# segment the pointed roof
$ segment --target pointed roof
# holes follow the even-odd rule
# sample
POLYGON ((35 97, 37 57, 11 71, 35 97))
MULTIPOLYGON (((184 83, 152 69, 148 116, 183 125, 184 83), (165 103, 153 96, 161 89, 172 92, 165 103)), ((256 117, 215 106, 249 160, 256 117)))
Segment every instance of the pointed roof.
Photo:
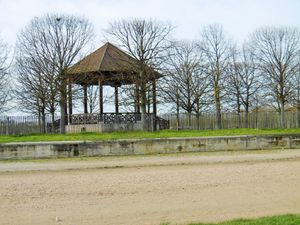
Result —
MULTIPOLYGON (((133 83, 134 77, 137 73, 135 67, 137 64, 135 59, 109 42, 107 43, 78 62, 72 66, 67 70, 67 74, 76 79, 75 83, 81 84, 86 83, 93 84, 97 84, 99 76, 104 84, 112 84, 133 83)), ((159 78, 160 74, 153 70, 154 72, 154 78, 159 78)))
POLYGON ((135 63, 135 60, 130 56, 115 46, 108 42, 107 43, 95 51, 84 58, 74 65, 68 69, 68 74, 74 74, 83 73, 96 72, 111 71, 109 72, 118 71, 122 71, 135 63))

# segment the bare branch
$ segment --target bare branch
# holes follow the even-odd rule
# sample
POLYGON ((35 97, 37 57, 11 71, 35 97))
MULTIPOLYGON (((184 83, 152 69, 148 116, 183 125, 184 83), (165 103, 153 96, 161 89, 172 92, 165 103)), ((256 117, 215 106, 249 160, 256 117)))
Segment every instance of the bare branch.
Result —
POLYGON ((255 30, 251 37, 251 47, 258 64, 259 68, 264 76, 264 80, 274 99, 278 103, 278 107, 280 114, 280 123, 283 128, 285 121, 284 114, 285 106, 293 92, 293 77, 294 77, 300 62, 299 58, 300 54, 300 33, 298 29, 285 27, 280 28, 270 27, 266 27, 255 30))
POLYGON ((201 39, 199 45, 204 54, 205 61, 206 65, 206 72, 209 78, 213 92, 216 114, 217 124, 217 128, 221 129, 221 102, 224 92, 226 77, 226 70, 230 65, 235 46, 225 35, 222 26, 218 25, 209 25, 203 27, 201 34, 201 39))
POLYGON ((11 107, 9 104, 9 102, 11 99, 12 98, 11 93, 11 88, 9 76, 8 71, 9 73, 8 56, 8 49, 6 44, 1 40, 0 41, 0 114, 8 111, 11 107))
POLYGON ((60 106, 61 120, 61 132, 64 133, 65 117, 65 107, 67 99, 66 76, 65 71, 74 61, 93 36, 93 29, 91 25, 86 19, 70 15, 49 14, 43 17, 35 18, 19 33, 17 44, 17 65, 23 89, 23 93, 32 95, 32 99, 28 102, 28 106, 31 104, 39 104, 38 108, 32 107, 32 109, 39 110, 36 112, 44 114, 47 108, 53 116, 58 102, 60 106))

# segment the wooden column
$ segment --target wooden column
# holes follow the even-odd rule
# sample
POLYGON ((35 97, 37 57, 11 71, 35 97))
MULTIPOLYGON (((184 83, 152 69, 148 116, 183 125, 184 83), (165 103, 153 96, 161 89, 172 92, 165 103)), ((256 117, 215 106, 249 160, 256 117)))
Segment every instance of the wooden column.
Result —
POLYGON ((118 86, 115 86, 115 113, 119 113, 119 106, 118 91, 118 86))
POLYGON ((103 114, 103 86, 101 82, 101 81, 100 77, 98 80, 99 92, 99 110, 100 114, 103 114))
POLYGON ((88 100, 87 97, 87 85, 85 85, 87 84, 83 85, 84 97, 83 101, 84 107, 84 113, 88 113, 87 100, 88 100))

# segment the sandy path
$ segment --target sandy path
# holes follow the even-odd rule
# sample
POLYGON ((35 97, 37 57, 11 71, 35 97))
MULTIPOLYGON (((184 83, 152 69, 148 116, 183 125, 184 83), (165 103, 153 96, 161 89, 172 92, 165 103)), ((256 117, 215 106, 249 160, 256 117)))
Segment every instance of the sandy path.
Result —
MULTIPOLYGON (((196 221, 217 221, 240 217, 252 217, 288 213, 300 213, 300 161, 297 150, 280 152, 224 155, 222 157, 227 159, 227 163, 218 163, 220 155, 202 155, 209 158, 212 162, 208 163, 194 162, 185 166, 181 164, 201 155, 166 156, 166 158, 153 156, 149 158, 138 157, 128 158, 124 161, 151 160, 152 165, 158 159, 160 165, 162 159, 179 160, 176 165, 140 167, 130 163, 129 168, 99 169, 98 164, 102 160, 90 160, 97 165, 95 169, 80 170, 75 168, 71 161, 73 170, 47 171, 0 172, 0 224, 11 225, 48 225, 52 224, 71 225, 93 225, 97 224, 114 225, 120 224, 129 225, 158 225, 162 222, 185 223, 196 221), (240 162, 233 159, 248 156, 248 162, 240 162), (295 157, 291 160, 279 160, 281 159, 292 158, 292 152, 295 157), (265 159, 264 154, 270 156, 265 159), (249 157, 255 157, 249 161, 249 157), (275 157, 277 160, 269 160, 275 157), (217 158, 213 161, 213 157, 217 158)), ((15 163, 1 163, 12 168, 15 163)), ((111 158, 112 162, 119 165, 116 161, 124 160, 111 158)), ((26 171, 31 167, 25 163, 26 171)), ((85 166, 89 164, 89 160, 84 162, 85 166)), ((24 163, 17 163, 18 167, 24 163)), ((53 161, 50 165, 57 163, 53 161)), ((109 163, 108 159, 104 162, 109 163)))
POLYGON ((24 161, 10 162, 8 163, 0 161, 0 172, 35 171, 52 171, 84 169, 123 168, 158 166, 165 165, 163 166, 187 165, 197 165, 221 163, 229 163, 261 161, 267 161, 289 159, 300 159, 300 149, 292 149, 290 150, 269 150, 247 151, 229 151, 213 152, 191 153, 170 154, 162 155, 131 156, 125 157, 126 156, 116 157, 101 157, 99 158, 95 157, 75 159, 43 160, 24 161))

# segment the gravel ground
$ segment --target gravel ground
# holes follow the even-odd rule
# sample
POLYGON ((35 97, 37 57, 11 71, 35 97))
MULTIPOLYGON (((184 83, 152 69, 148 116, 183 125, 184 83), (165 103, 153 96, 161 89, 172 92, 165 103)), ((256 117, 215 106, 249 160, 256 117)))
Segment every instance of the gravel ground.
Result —
POLYGON ((52 224, 71 225, 93 225, 97 224, 110 225, 158 225, 163 222, 170 222, 174 224, 184 224, 190 222, 213 222, 242 217, 246 218, 289 213, 300 213, 300 150, 285 150, 281 151, 229 152, 154 156, 92 158, 80 160, 58 160, 11 162, 0 162, 0 225, 48 225, 52 224))

